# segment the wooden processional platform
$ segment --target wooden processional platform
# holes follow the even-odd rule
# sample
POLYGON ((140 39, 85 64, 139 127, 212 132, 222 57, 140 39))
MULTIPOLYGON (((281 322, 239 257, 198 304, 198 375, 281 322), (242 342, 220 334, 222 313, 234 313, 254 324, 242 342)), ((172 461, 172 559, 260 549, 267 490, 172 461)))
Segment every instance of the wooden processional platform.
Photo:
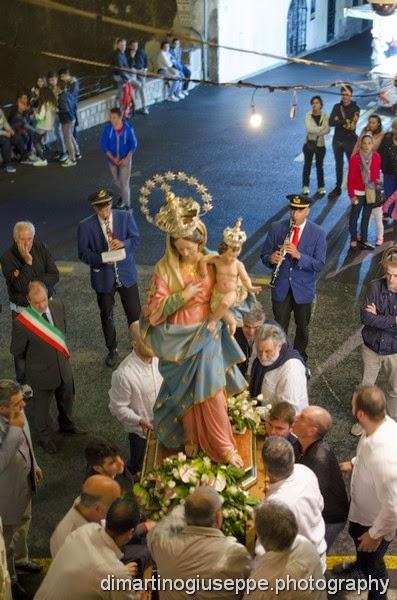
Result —
MULTIPOLYGON (((250 494, 260 499, 264 499, 265 481, 265 474, 262 461, 261 454, 263 443, 263 438, 254 436, 251 431, 247 429, 244 433, 240 434, 234 433, 237 448, 244 462, 244 467, 245 475, 242 480, 242 486, 244 490, 249 490, 250 494)), ((184 448, 176 449, 168 449, 155 439, 153 434, 150 431, 147 440, 144 461, 142 471, 141 480, 145 479, 148 474, 161 466, 165 458, 176 456, 179 452, 183 452, 184 448)))

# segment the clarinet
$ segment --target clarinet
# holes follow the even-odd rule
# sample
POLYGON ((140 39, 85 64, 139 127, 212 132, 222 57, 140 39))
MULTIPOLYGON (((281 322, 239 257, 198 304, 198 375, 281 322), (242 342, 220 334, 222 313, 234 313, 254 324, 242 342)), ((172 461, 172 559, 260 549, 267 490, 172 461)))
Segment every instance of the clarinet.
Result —
POLYGON ((278 276, 283 262, 287 253, 285 249, 285 244, 289 242, 293 233, 294 227, 294 223, 291 223, 289 230, 285 239, 284 240, 283 244, 280 251, 282 256, 280 260, 277 264, 274 270, 270 281, 270 285, 271 287, 275 287, 278 276))

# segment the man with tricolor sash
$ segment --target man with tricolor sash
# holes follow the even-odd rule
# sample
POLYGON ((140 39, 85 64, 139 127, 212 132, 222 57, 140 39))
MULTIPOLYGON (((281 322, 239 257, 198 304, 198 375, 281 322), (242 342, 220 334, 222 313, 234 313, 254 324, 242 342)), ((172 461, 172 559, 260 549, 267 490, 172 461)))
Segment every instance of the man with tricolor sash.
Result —
POLYGON ((70 355, 65 338, 66 325, 65 310, 62 300, 52 298, 49 302, 46 286, 41 281, 34 281, 29 284, 28 298, 29 306, 19 314, 13 323, 11 347, 11 353, 19 360, 24 362, 24 372, 19 383, 27 383, 33 388, 33 402, 32 410, 35 425, 39 438, 38 442, 46 452, 53 454, 58 450, 52 438, 53 430, 50 412, 51 400, 55 397, 58 410, 59 431, 66 434, 78 433, 73 422, 72 411, 74 396, 74 384, 72 370, 70 364, 70 355))

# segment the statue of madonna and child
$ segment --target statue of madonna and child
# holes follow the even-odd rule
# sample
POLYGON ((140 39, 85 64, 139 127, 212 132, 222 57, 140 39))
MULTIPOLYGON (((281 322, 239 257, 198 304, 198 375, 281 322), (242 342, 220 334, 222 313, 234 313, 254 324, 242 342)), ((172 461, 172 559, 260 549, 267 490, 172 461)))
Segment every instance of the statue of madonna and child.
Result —
POLYGON ((212 208, 212 199, 206 188, 194 178, 182 173, 168 173, 156 175, 145 183, 140 192, 141 210, 149 221, 167 234, 165 254, 155 266, 140 323, 143 341, 159 359, 159 369, 164 380, 154 407, 154 435, 167 449, 184 447, 187 457, 193 457, 202 448, 214 462, 243 467, 243 462, 237 450, 227 410, 227 395, 237 394, 247 388, 247 383, 237 366, 245 357, 233 336, 237 324, 241 324, 242 311, 249 311, 254 301, 254 296, 260 289, 253 286, 242 262, 237 259, 246 238, 239 219, 235 226, 226 228, 218 254, 207 250, 207 230, 200 217, 212 208), (171 190, 172 181, 187 183, 201 196, 203 207, 193 198, 176 196, 171 190), (154 217, 149 212, 149 197, 158 186, 167 200, 154 217))

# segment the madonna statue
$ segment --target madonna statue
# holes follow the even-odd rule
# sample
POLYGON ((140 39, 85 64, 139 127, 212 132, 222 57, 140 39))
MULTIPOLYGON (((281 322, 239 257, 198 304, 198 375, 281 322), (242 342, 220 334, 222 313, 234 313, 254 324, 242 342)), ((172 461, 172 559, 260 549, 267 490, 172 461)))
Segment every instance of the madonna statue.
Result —
POLYGON ((197 180, 182 173, 166 173, 149 180, 141 190, 142 210, 150 221, 167 233, 165 254, 155 267, 141 321, 142 339, 159 359, 159 368, 164 380, 154 407, 154 430, 156 438, 167 448, 178 448, 184 445, 186 456, 193 457, 200 448, 205 451, 213 461, 227 463, 239 467, 243 466, 242 460, 237 451, 227 412, 226 394, 236 394, 246 388, 247 384, 236 365, 245 358, 237 343, 223 321, 219 321, 213 334, 207 329, 211 295, 216 276, 210 264, 205 278, 201 276, 198 262, 206 254, 207 230, 199 216, 200 205, 191 198, 179 198, 173 195, 167 182, 175 178, 195 186, 202 194, 205 201, 204 206, 209 211, 211 198, 204 187, 198 184, 197 180), (153 220, 147 208, 149 194, 158 182, 166 193, 167 202, 153 220))

